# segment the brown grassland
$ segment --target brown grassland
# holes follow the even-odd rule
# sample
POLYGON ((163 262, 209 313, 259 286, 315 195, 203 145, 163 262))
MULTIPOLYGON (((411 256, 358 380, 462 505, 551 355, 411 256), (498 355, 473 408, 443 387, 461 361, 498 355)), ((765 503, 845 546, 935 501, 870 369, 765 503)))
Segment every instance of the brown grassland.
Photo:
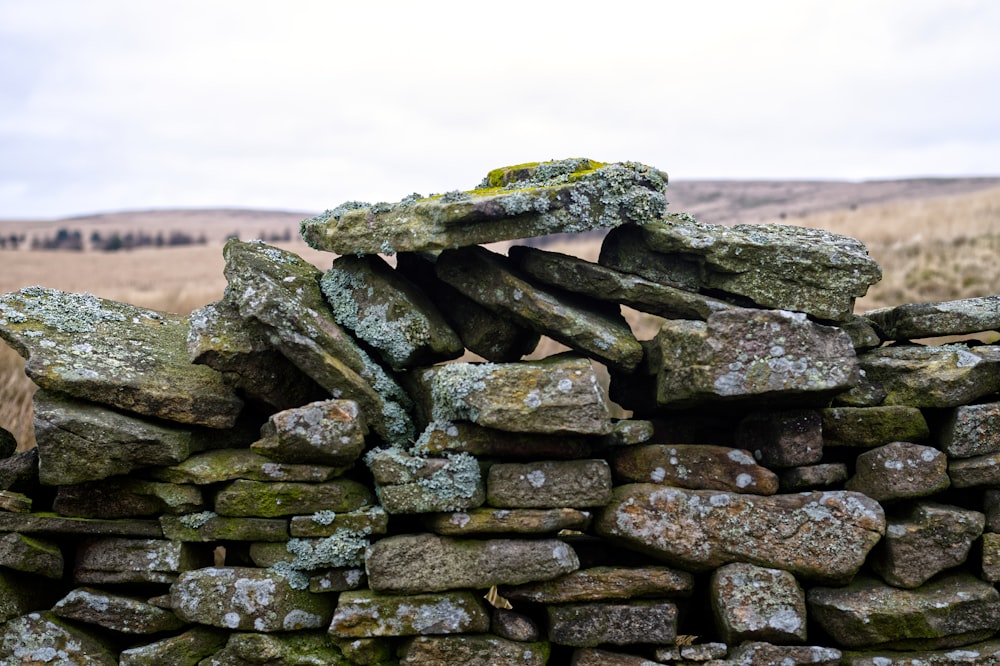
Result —
MULTIPOLYGON (((851 236, 865 243, 872 257, 883 267, 883 280, 856 304, 856 312, 910 302, 939 301, 1000 293, 1000 184, 986 180, 964 187, 891 191, 885 196, 864 198, 838 192, 821 207, 815 190, 804 192, 809 200, 771 202, 757 209, 762 214, 749 221, 745 215, 727 215, 718 208, 718 197, 706 196, 712 207, 700 216, 697 195, 672 197, 671 210, 690 210, 705 222, 764 221, 820 228, 851 236), (691 206, 673 204, 689 200, 691 206)), ((225 285, 221 247, 223 237, 241 226, 251 233, 270 224, 287 225, 295 215, 248 212, 211 217, 188 211, 181 213, 195 228, 209 229, 207 245, 157 249, 140 249, 117 253, 13 250, 0 251, 0 294, 34 284, 76 292, 85 292, 154 309, 182 313, 221 298, 225 285)), ((0 340, 0 425, 14 434, 22 450, 33 445, 31 398, 35 386, 24 376, 22 359, 0 340)), ((546 248, 596 261, 600 240, 558 241, 546 248)), ((333 255, 313 251, 293 236, 291 243, 275 243, 299 254, 322 269, 328 267, 333 255)), ((625 313, 640 340, 654 336, 657 319, 632 312, 625 313)), ((77 218, 105 230, 114 218, 77 218)), ((16 223, 0 223, 0 235, 18 227, 16 223)), ((158 223, 180 219, 161 211, 158 223)), ((551 343, 535 352, 543 356, 556 348, 551 343)))

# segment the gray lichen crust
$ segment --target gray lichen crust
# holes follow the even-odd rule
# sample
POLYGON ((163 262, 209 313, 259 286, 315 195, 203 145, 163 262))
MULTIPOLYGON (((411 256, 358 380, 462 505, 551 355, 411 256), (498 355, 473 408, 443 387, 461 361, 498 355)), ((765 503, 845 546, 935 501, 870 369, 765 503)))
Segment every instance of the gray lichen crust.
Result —
POLYGON ((639 224, 662 217, 666 209, 665 191, 668 177, 656 169, 633 162, 606 164, 583 158, 505 167, 491 171, 477 189, 427 197, 413 195, 395 204, 350 202, 301 223, 301 234, 311 247, 341 254, 367 254, 444 249, 563 232, 573 232, 612 227, 628 222, 639 224))

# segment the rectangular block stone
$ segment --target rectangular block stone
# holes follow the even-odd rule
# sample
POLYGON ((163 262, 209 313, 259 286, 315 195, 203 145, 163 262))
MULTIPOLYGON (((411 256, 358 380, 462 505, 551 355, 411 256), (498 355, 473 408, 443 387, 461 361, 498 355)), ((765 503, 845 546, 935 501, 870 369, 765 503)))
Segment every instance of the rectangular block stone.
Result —
POLYGON ((530 463, 496 463, 490 467, 487 480, 487 501, 492 506, 500 508, 582 508, 602 506, 610 500, 612 484, 610 467, 604 459, 569 461, 542 461, 530 463))
POLYGON ((673 603, 658 601, 636 601, 619 603, 586 603, 551 605, 547 607, 549 626, 549 640, 554 643, 578 647, 595 647, 602 644, 620 645, 658 643, 673 643, 677 634, 677 608, 673 603))
POLYGON ((173 583, 180 573, 210 564, 212 559, 210 551, 205 547, 174 541, 146 539, 100 538, 86 540, 80 544, 77 550, 74 572, 74 582, 88 584, 135 583, 173 583))
POLYGON ((378 595, 368 590, 341 592, 329 631, 331 635, 340 638, 360 638, 485 632, 489 629, 490 617, 484 604, 477 595, 470 591, 458 591, 442 593, 399 596, 378 595))

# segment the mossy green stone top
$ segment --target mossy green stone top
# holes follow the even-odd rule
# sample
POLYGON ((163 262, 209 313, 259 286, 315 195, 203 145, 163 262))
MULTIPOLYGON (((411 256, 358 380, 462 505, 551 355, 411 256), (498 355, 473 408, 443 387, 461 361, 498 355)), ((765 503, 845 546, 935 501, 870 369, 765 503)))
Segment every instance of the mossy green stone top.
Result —
POLYGON ((666 174, 651 167, 631 162, 607 164, 583 158, 517 165, 493 170, 476 189, 429 196, 412 195, 395 204, 350 202, 301 223, 301 233, 307 243, 314 248, 342 254, 366 254, 449 249, 498 241, 618 226, 628 222, 639 224, 661 218, 666 210, 666 174))

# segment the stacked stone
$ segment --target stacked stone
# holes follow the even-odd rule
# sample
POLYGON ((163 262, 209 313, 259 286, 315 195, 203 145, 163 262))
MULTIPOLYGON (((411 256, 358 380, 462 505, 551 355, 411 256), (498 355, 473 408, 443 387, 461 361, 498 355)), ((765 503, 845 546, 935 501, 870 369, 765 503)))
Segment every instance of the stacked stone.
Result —
POLYGON ((37 449, 17 454, 8 438, 0 467, 0 662, 127 664, 705 664, 709 666, 968 664, 1000 663, 1000 490, 1000 347, 971 341, 925 346, 908 340, 1000 330, 1000 296, 852 314, 854 302, 881 274, 861 243, 829 232, 776 225, 712 226, 666 210, 666 175, 643 165, 569 160, 497 169, 475 190, 369 205, 352 202, 303 223, 302 234, 314 246, 340 255, 324 273, 292 253, 257 242, 226 244, 226 296, 186 318, 35 287, 0 297, 0 335, 19 351, 34 382, 37 449), (597 264, 521 245, 499 255, 482 244, 609 227, 597 264), (639 342, 621 316, 621 305, 664 318, 656 337, 639 342), (542 360, 524 360, 544 335, 571 350, 542 360), (614 419, 594 361, 610 372, 610 396, 633 417, 614 419), (455 361, 468 349, 483 361, 455 361))

